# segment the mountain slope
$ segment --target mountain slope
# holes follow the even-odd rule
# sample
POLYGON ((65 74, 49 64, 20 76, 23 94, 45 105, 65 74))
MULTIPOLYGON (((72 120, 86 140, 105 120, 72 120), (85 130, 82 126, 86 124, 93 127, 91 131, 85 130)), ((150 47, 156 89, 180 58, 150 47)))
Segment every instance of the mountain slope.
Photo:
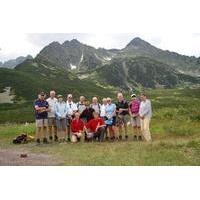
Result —
POLYGON ((36 98, 38 93, 42 90, 48 92, 53 89, 65 96, 69 93, 73 93, 75 97, 77 97, 82 94, 92 98, 93 95, 102 96, 106 95, 111 95, 112 91, 106 89, 96 85, 92 82, 88 80, 81 80, 74 74, 68 71, 44 61, 40 61, 36 59, 26 60, 26 61, 19 65, 14 69, 6 69, 4 68, 0 69, 0 89, 2 90, 6 87, 11 87, 13 93, 17 95, 17 100, 23 99, 28 100, 32 100, 36 98))
POLYGON ((160 49, 141 39, 137 37, 128 43, 125 48, 121 49, 110 49, 110 50, 99 48, 99 49, 80 43, 78 40, 74 39, 70 41, 66 41, 62 44, 57 42, 53 42, 41 50, 41 52, 35 57, 41 60, 47 61, 62 68, 70 70, 80 71, 84 72, 90 70, 95 69, 105 64, 109 64, 110 60, 117 57, 136 57, 140 56, 144 57, 148 57, 166 64, 171 66, 175 69, 188 74, 196 75, 200 75, 200 58, 185 56, 174 52, 166 51, 160 49))
POLYGON ((43 49, 41 51, 37 56, 36 58, 45 61, 51 62, 51 63, 61 67, 61 68, 68 69, 68 70, 75 69, 79 71, 84 71, 92 69, 102 65, 103 64, 110 60, 114 53, 108 51, 104 49, 96 49, 90 46, 85 45, 81 43, 78 40, 74 39, 70 41, 66 41, 62 44, 58 43, 59 42, 54 42, 50 44, 43 49))
POLYGON ((0 63, 0 67, 9 68, 13 68, 19 64, 23 62, 27 59, 32 59, 32 56, 30 55, 25 56, 27 57, 22 56, 18 57, 19 58, 9 60, 4 62, 5 63, 1 62, 0 63))
POLYGON ((194 77, 187 75, 181 73, 175 70, 170 66, 152 59, 147 57, 138 57, 134 58, 130 57, 119 57, 112 60, 110 64, 107 64, 100 68, 90 73, 90 77, 94 80, 98 80, 102 84, 108 84, 117 87, 125 89, 132 89, 130 88, 141 86, 149 88, 163 87, 167 88, 171 88, 176 86, 180 84, 200 84, 200 78, 194 77))
POLYGON ((199 75, 200 71, 200 63, 198 58, 181 55, 177 53, 168 51, 169 50, 165 51, 155 47, 149 43, 137 37, 132 40, 120 53, 121 55, 130 56, 144 56, 149 57, 164 63, 170 65, 176 69, 190 73, 194 74, 198 73, 199 75))

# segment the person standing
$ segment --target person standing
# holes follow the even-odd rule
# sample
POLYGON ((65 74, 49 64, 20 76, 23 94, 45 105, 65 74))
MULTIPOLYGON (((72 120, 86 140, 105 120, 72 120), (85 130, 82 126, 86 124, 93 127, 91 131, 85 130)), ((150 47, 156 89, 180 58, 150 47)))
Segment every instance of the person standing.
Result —
POLYGON ((79 111, 78 110, 76 103, 73 102, 73 98, 72 94, 68 94, 67 99, 67 103, 66 101, 68 111, 67 118, 67 133, 68 137, 67 135, 68 138, 67 139, 69 143, 71 141, 70 137, 71 133, 71 127, 70 127, 72 119, 73 119, 75 112, 79 111))
POLYGON ((153 140, 151 138, 150 128, 148 127, 150 127, 150 123, 152 115, 152 111, 151 102, 149 99, 148 100, 146 96, 143 92, 140 96, 141 102, 139 110, 139 113, 141 125, 141 129, 142 135, 145 141, 149 141, 153 140))
POLYGON ((92 104, 89 106, 95 110, 95 113, 96 111, 99 115, 100 114, 101 108, 101 106, 98 102, 98 98, 97 97, 93 97, 92 100, 92 104))
POLYGON ((140 123, 139 111, 140 105, 140 101, 137 99, 136 94, 132 94, 131 97, 131 101, 129 107, 129 115, 130 113, 133 129, 133 139, 136 140, 142 140, 141 132, 140 123))
POLYGON ((63 101, 63 97, 62 95, 58 95, 58 101, 55 105, 55 112, 57 125, 58 135, 58 140, 60 143, 65 141, 66 133, 66 118, 68 111, 66 103, 63 101))
MULTIPOLYGON (((111 98, 107 98, 107 105, 105 109, 106 115, 106 119, 105 124, 106 122, 106 127, 108 127, 111 141, 114 141, 116 137, 116 127, 115 129, 116 121, 116 105, 112 103, 112 102, 111 98)), ((106 139, 108 139, 107 137, 106 139)))
POLYGON ((54 90, 53 90, 51 91, 50 92, 50 96, 47 100, 47 103, 48 101, 50 111, 48 113, 48 122, 49 136, 49 140, 52 141, 53 139, 53 132, 54 134, 54 141, 57 141, 58 140, 57 133, 56 121, 55 114, 55 110, 54 110, 56 102, 57 102, 57 98, 55 96, 56 94, 54 90))
POLYGON ((124 98, 123 94, 122 93, 118 93, 117 98, 118 98, 118 102, 116 104, 117 121, 117 125, 119 129, 119 139, 122 140, 122 130, 124 126, 125 135, 125 139, 127 140, 128 139, 127 128, 127 124, 128 118, 127 120, 129 113, 129 107, 128 103, 124 98))
MULTIPOLYGON (((107 119, 106 114, 107 98, 103 98, 102 101, 102 105, 100 107, 100 116, 104 121, 104 123, 107 119)), ((107 127, 106 125, 105 132, 105 137, 107 141, 109 139, 108 134, 107 127)))
POLYGON ((105 122, 106 118, 105 120, 106 114, 106 110, 107 102, 107 98, 103 98, 102 101, 102 105, 100 107, 100 116, 105 122))
POLYGON ((84 96, 80 96, 79 101, 77 104, 77 108, 79 113, 81 114, 85 109, 86 108, 85 101, 85 97, 84 96))
POLYGON ((83 110, 83 111, 80 115, 80 117, 83 121, 83 118, 85 123, 90 121, 90 120, 94 118, 93 116, 93 112, 96 111, 94 109, 90 107, 90 102, 88 101, 87 100, 85 104, 86 106, 85 110, 83 110))
POLYGON ((40 144, 40 142, 42 135, 42 129, 43 131, 43 143, 46 144, 48 143, 47 136, 48 118, 48 111, 50 111, 49 109, 49 105, 47 101, 45 99, 46 96, 44 92, 40 92, 42 93, 38 94, 38 98, 34 103, 35 114, 36 120, 36 140, 37 144, 40 144))

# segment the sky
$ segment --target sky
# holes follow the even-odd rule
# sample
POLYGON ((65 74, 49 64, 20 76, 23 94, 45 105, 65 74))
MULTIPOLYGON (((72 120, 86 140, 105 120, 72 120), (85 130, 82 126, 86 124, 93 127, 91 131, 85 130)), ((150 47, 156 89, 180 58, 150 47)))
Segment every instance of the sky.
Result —
POLYGON ((114 34, 110 33, 106 34, 82 33, 31 33, 27 34, 21 33, 17 33, 13 34, 9 34, 1 35, 0 40, 0 61, 4 61, 15 58, 19 56, 25 56, 29 54, 33 56, 33 57, 37 55, 41 49, 53 41, 57 41, 61 43, 67 40, 77 39, 81 42, 85 44, 93 46, 97 48, 102 47, 107 49, 114 48, 122 48, 126 46, 134 37, 139 37, 145 40, 155 46, 164 50, 168 50, 176 52, 182 54, 192 56, 200 56, 200 33, 186 34, 181 35, 175 33, 166 35, 158 34, 150 34, 122 33, 118 33, 114 34))
POLYGON ((1 21, 0 26, 0 61, 4 61, 29 54, 35 57, 43 47, 54 41, 62 42, 76 38, 81 42, 95 47, 114 48, 123 48, 135 37, 140 37, 153 45, 164 50, 168 50, 190 56, 200 56, 200 28, 199 24, 200 14, 199 10, 200 4, 200 0, 103 0, 99 1, 95 0, 31 0, 20 0, 16 1, 10 0, 0 1, 0 17, 1 21))

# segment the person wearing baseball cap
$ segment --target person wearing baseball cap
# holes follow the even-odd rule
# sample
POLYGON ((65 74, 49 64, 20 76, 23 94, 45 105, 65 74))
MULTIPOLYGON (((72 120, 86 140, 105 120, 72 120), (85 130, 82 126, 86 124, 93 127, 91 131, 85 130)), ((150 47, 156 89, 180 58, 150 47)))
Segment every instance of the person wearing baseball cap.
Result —
POLYGON ((136 94, 132 94, 131 97, 131 101, 129 105, 129 113, 131 117, 131 120, 133 128, 133 139, 136 140, 142 140, 140 125, 140 119, 139 114, 140 102, 137 98, 136 94))
POLYGON ((46 144, 48 143, 47 136, 48 118, 48 111, 50 111, 49 109, 49 105, 47 101, 45 99, 46 95, 43 91, 38 94, 38 98, 34 103, 35 114, 36 122, 36 140, 37 144, 40 144, 40 142, 42 135, 42 128, 43 130, 43 143, 46 144))

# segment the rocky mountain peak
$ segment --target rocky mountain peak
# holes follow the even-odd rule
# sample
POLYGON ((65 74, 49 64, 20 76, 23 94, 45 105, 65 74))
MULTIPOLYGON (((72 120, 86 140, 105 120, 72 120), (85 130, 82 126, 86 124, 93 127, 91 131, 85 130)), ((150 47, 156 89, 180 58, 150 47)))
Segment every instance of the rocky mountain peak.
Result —
POLYGON ((126 49, 128 46, 129 48, 132 47, 137 48, 141 48, 142 47, 143 48, 151 46, 151 44, 145 41, 138 37, 135 38, 129 42, 127 46, 126 45, 126 49))

